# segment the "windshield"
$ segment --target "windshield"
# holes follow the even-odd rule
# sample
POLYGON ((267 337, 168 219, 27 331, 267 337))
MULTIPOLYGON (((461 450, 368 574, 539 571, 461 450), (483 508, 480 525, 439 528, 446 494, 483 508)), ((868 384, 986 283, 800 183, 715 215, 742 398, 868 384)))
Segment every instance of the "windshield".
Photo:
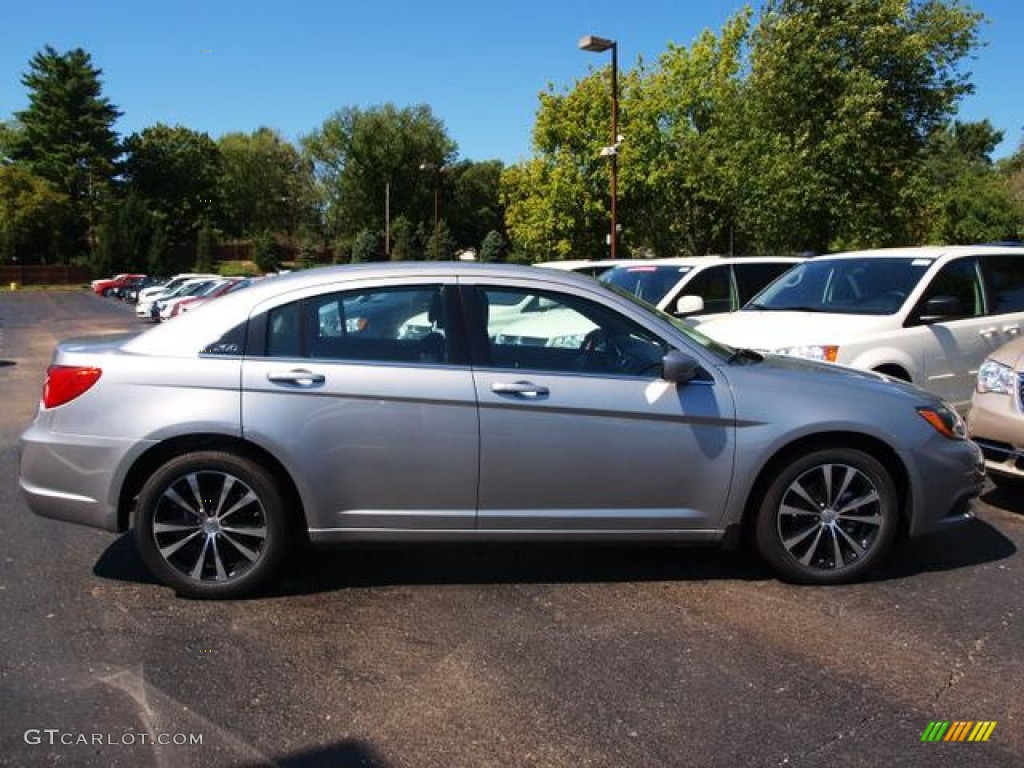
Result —
POLYGON ((603 273, 599 278, 603 282, 628 292, 645 301, 656 305, 660 303, 686 273, 693 269, 689 266, 678 266, 635 265, 615 267, 603 273))
POLYGON ((614 292, 671 324, 693 341, 708 351, 725 360, 731 360, 736 352, 734 348, 716 341, 706 336, 684 319, 678 319, 662 311, 652 304, 633 293, 609 282, 605 285, 614 292))
POLYGON ((894 257, 890 258, 865 258, 813 259, 798 265, 764 289, 745 306, 743 310, 800 311, 868 315, 887 315, 897 313, 932 263, 932 259, 894 257))

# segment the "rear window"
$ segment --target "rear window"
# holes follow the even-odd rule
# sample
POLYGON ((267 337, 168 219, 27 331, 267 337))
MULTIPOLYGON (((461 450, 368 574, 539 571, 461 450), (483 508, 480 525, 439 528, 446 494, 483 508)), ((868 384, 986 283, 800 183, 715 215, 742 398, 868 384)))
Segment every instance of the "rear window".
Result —
POLYGON ((599 279, 603 282, 613 285, 651 304, 658 305, 686 273, 691 271, 692 267, 684 266, 635 265, 616 267, 602 274, 599 279))

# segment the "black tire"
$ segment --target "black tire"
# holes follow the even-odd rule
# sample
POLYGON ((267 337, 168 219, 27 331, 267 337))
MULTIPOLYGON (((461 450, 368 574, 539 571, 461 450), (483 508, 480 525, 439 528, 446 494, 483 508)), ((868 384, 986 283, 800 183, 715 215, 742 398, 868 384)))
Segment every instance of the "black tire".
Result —
POLYGON ((272 475, 265 468, 249 459, 221 451, 201 451, 176 457, 159 468, 142 487, 135 513, 134 536, 141 558, 158 581, 174 589, 179 595, 197 598, 235 598, 251 594, 266 585, 282 565, 289 549, 290 529, 284 502, 272 475))
POLYGON ((857 449, 835 448, 819 450, 798 457, 773 480, 761 504, 756 522, 755 538, 759 554, 787 581, 809 584, 831 584, 852 581, 862 576, 881 561, 891 548, 898 527, 899 501, 892 476, 877 459, 857 449))

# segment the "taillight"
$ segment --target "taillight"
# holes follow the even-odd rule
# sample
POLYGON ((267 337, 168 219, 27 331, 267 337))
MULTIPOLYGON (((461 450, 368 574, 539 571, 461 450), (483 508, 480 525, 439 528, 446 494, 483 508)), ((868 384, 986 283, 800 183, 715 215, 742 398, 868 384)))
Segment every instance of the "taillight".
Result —
POLYGON ((81 395, 93 386, 99 379, 102 372, 100 368, 80 366, 64 366, 54 365, 47 368, 47 376, 43 391, 42 401, 45 408, 53 408, 67 403, 81 395))

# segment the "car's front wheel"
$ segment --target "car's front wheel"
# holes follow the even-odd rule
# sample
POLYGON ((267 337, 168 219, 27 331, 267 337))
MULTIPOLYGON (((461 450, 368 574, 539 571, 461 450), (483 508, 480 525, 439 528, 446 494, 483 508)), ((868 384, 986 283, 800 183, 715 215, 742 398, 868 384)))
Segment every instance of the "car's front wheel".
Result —
POLYGON ((835 448, 814 451, 799 457, 773 479, 762 502, 756 522, 755 536, 759 552, 783 577, 795 582, 817 584, 840 583, 858 578, 882 560, 891 547, 897 528, 899 509, 897 492, 890 472, 873 456, 857 449, 835 448))
POLYGON ((222 451, 202 451, 179 456, 160 467, 144 485, 138 499, 134 529, 134 538, 143 561, 158 580, 185 596, 204 598, 232 598, 249 594, 265 585, 279 568, 287 552, 289 530, 285 506, 272 476, 259 463, 222 451))

